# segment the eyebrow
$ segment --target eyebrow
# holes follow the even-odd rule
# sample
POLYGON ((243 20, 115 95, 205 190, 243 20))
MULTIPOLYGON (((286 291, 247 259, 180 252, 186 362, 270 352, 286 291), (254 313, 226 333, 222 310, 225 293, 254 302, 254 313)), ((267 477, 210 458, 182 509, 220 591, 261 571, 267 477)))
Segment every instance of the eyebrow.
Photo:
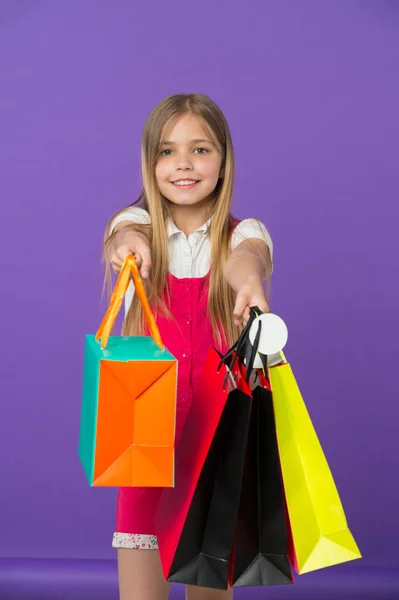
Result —
MULTIPOLYGON (((212 141, 211 140, 203 139, 195 139, 190 141, 192 142, 190 143, 207 143, 213 145, 212 141)), ((174 145, 175 143, 176 142, 168 141, 163 141, 162 140, 161 145, 174 145)))

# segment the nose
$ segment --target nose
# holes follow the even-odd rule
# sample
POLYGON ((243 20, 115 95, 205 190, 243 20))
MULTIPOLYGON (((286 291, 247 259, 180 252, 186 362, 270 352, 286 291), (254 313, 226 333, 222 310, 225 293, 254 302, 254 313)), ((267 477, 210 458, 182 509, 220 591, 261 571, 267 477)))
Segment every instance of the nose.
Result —
POLYGON ((176 170, 181 171, 188 171, 192 170, 192 162, 191 162, 189 154, 185 153, 180 153, 177 158, 176 166, 176 170))

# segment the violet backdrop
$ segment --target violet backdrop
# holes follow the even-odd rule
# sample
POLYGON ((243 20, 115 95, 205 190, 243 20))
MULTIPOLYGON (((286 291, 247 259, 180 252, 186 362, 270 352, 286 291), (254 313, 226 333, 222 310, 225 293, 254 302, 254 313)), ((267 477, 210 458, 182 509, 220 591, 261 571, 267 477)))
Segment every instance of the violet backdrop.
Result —
POLYGON ((234 211, 238 217, 257 216, 267 224, 275 244, 272 308, 288 323, 290 336, 287 351, 341 494, 349 524, 364 555, 362 565, 398 567, 398 385, 397 381, 398 281, 399 3, 374 0, 253 0, 243 3, 224 0, 133 2, 129 0, 73 0, 62 2, 20 0, 0 3, 0 169, 2 232, 0 238, 1 299, 0 450, 1 459, 0 556, 110 558, 115 514, 116 489, 89 489, 77 456, 85 333, 94 333, 107 306, 101 299, 103 268, 100 262, 103 230, 109 216, 135 199, 140 187, 140 135, 147 114, 159 100, 174 92, 202 91, 221 105, 231 125, 238 163, 234 211))

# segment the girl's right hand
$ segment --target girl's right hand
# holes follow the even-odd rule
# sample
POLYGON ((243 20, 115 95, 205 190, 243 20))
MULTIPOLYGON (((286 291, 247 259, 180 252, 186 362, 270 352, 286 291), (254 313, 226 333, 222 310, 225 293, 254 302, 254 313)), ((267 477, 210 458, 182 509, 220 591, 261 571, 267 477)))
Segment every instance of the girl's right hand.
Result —
POLYGON ((127 227, 122 227, 115 236, 111 256, 111 263, 115 273, 119 274, 123 265, 124 261, 129 254, 134 254, 137 266, 139 268, 141 277, 145 279, 148 277, 151 266, 151 252, 146 236, 127 227))

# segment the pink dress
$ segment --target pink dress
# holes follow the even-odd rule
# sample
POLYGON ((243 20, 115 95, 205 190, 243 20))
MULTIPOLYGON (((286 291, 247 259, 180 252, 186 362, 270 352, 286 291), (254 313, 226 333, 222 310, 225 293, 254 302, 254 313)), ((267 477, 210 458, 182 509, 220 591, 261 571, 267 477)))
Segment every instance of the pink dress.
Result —
MULTIPOLYGON (((195 387, 200 378, 203 366, 210 346, 217 347, 207 313, 208 285, 208 276, 201 278, 185 278, 181 279, 169 274, 168 281, 170 292, 170 309, 174 319, 157 318, 157 324, 166 347, 179 360, 176 429, 176 441, 179 439, 190 408, 195 387)), ((162 490, 161 488, 130 488, 120 488, 118 495, 116 529, 113 539, 113 548, 157 549, 156 533, 153 521, 162 490)))

